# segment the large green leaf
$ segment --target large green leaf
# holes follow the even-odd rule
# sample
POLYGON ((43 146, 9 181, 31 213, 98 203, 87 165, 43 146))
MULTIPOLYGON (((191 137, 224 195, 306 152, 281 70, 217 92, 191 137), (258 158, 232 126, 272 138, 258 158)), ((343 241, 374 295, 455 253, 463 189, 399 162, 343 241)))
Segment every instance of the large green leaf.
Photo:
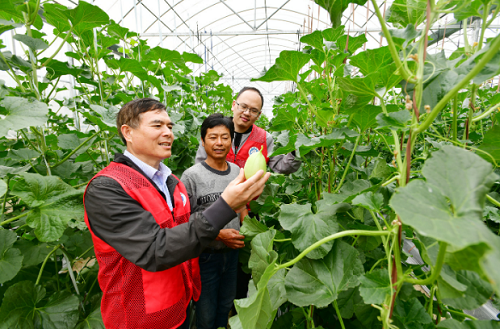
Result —
MULTIPOLYGON (((457 296, 442 296, 442 302, 455 308, 471 310, 475 309, 486 303, 493 294, 493 290, 490 284, 480 278, 478 274, 470 271, 463 271, 463 270, 456 273, 456 280, 466 287, 465 291, 460 292, 457 296)), ((441 286, 439 288, 441 291, 441 286)))
POLYGON ((14 39, 21 42, 27 46, 34 51, 48 48, 49 45, 43 40, 26 35, 18 34, 17 34, 13 36, 14 39))
POLYGON ((239 315, 231 318, 229 322, 232 328, 254 329, 257 328, 267 328, 270 321, 274 319, 275 312, 272 305, 267 285, 271 278, 277 271, 276 266, 277 255, 275 252, 269 260, 269 265, 264 272, 257 286, 257 292, 244 299, 235 300, 235 307, 239 315))
POLYGON ((23 128, 27 128, 31 126, 36 126, 43 125, 47 122, 48 108, 46 104, 36 100, 30 101, 28 99, 19 97, 5 97, 0 103, 0 114, 6 116, 2 119, 0 119, 0 136, 6 136, 9 130, 18 130, 23 128))
POLYGON ((381 68, 392 63, 393 62, 391 54, 389 50, 388 46, 374 49, 369 49, 358 54, 350 58, 350 64, 359 68, 361 73, 363 73, 363 75, 367 75, 373 72, 377 71, 381 68))
POLYGON ((424 307, 417 298, 413 298, 407 301, 403 301, 398 298, 396 301, 394 308, 394 313, 393 317, 398 328, 404 329, 425 328, 421 325, 432 324, 432 319, 426 311, 424 307))
POLYGON ((312 46, 317 49, 322 50, 323 50, 323 36, 321 31, 316 30, 312 33, 301 37, 300 40, 302 42, 312 46))
POLYGON ((14 278, 22 267, 23 257, 20 250, 16 248, 11 248, 17 239, 16 233, 12 231, 2 229, 0 232, 0 285, 14 278))
POLYGON ((83 206, 82 202, 83 190, 76 190, 62 181, 59 177, 51 176, 42 176, 37 174, 23 173, 22 175, 23 179, 17 182, 13 187, 11 193, 19 197, 32 208, 28 214, 27 219, 27 223, 30 227, 35 228, 35 234, 39 240, 45 242, 54 241, 60 238, 65 229, 69 220, 74 219, 82 220, 83 216, 83 206))
POLYGON ((44 11, 44 16, 48 23, 56 28, 60 32, 65 32, 71 29, 71 25, 68 19, 68 9, 64 6, 59 4, 45 3, 43 7, 44 11))
POLYGON ((327 193, 323 193, 324 199, 331 203, 349 202, 355 197, 359 194, 366 190, 370 188, 371 186, 370 182, 365 180, 353 180, 355 181, 350 181, 344 184, 340 190, 338 194, 327 193))
POLYGON ((425 18, 426 12, 426 7, 427 1, 423 0, 396 0, 389 9, 387 16, 387 21, 393 23, 398 24, 403 27, 405 27, 409 24, 412 24, 413 26, 417 26, 422 23, 425 18))
POLYGON ((116 117, 119 111, 117 107, 113 106, 109 106, 109 108, 105 108, 101 106, 97 105, 90 105, 91 109, 99 115, 94 115, 86 112, 82 114, 98 126, 102 130, 113 132, 117 133, 118 131, 116 127, 116 117))
MULTIPOLYGON (((321 200, 316 203, 317 209, 317 213, 312 213, 311 204, 302 205, 296 204, 285 204, 281 206, 281 212, 279 218, 280 223, 284 229, 291 231, 293 245, 301 252, 314 243, 328 236, 338 232, 338 225, 334 216, 338 211, 350 209, 348 204, 341 204, 333 205, 325 200, 321 200)), ((329 252, 333 244, 333 240, 320 246, 307 254, 307 258, 318 259, 323 257, 329 252)))
POLYGON ((263 233, 257 235, 251 242, 252 250, 248 265, 251 270, 252 268, 252 276, 255 284, 258 284, 262 275, 267 267, 269 266, 270 252, 276 253, 273 250, 273 240, 275 236, 276 232, 275 230, 270 230, 263 233))
POLYGON ((388 273, 386 269, 377 269, 369 273, 366 273, 358 279, 361 283, 359 288, 359 292, 363 299, 366 304, 381 304, 384 302, 386 295, 391 293, 391 282, 388 273))
POLYGON ((329 147, 345 139, 344 131, 334 128, 332 133, 318 137, 314 137, 310 138, 302 134, 297 134, 297 139, 295 143, 295 149, 299 151, 300 157, 302 157, 311 151, 318 148, 323 147, 329 147))
POLYGON ((111 59, 106 59, 105 61, 108 66, 113 69, 118 69, 122 72, 129 72, 137 77, 142 80, 148 80, 148 74, 146 70, 142 67, 141 63, 137 60, 129 58, 120 57, 118 60, 113 58, 111 59))
POLYGON ((246 217, 240 229, 240 234, 245 236, 245 240, 247 241, 251 241, 254 237, 261 233, 268 231, 269 229, 266 225, 254 218, 246 217))
POLYGON ((350 3, 357 4, 363 6, 367 0, 314 0, 317 4, 327 10, 330 14, 330 19, 334 28, 341 26, 342 13, 346 10, 350 3))
POLYGON ((354 37, 345 35, 340 37, 337 41, 337 45, 340 50, 345 51, 346 49, 346 43, 347 45, 347 50, 350 54, 354 54, 356 50, 357 50, 364 45, 363 44, 367 42, 366 36, 362 34, 356 37, 354 37))
POLYGON ((183 58, 185 62, 190 62, 198 64, 203 64, 203 60, 199 55, 192 53, 183 52, 182 57, 183 58))
POLYGON ((19 239, 19 240, 15 242, 14 247, 18 248, 21 252, 24 257, 23 260, 23 267, 34 266, 40 264, 46 257, 50 252, 52 248, 45 243, 39 243, 36 239, 32 240, 23 239, 19 239))
POLYGON ((411 119, 411 113, 407 110, 401 110, 401 111, 389 113, 388 114, 382 113, 378 114, 376 118, 378 125, 377 129, 388 128, 392 130, 407 129, 407 124, 411 119))
POLYGON ((275 273, 271 278, 268 283, 267 287, 269 292, 272 308, 272 309, 276 309, 288 300, 286 295, 285 280, 285 276, 288 270, 284 269, 281 269, 275 273))
POLYGON ((500 125, 495 125, 485 133, 484 138, 481 144, 478 148, 483 151, 487 152, 491 157, 481 152, 477 152, 477 154, 486 160, 492 162, 492 157, 497 163, 500 163, 500 125))
POLYGON ((67 15, 71 22, 75 33, 81 36, 83 33, 92 29, 109 23, 109 16, 100 8, 87 2, 83 1, 79 1, 78 6, 73 9, 69 10, 67 15))
POLYGON ((288 300, 298 306, 303 306, 314 305, 320 307, 325 307, 335 300, 340 292, 356 286, 359 284, 358 278, 364 271, 358 252, 355 248, 340 240, 336 240, 332 249, 324 258, 315 260, 303 258, 286 274, 285 283, 288 300))
POLYGON ((456 251, 475 245, 486 245, 479 250, 486 252, 480 256, 480 266, 496 290, 500 292, 500 238, 492 233, 485 225, 482 220, 483 209, 486 195, 498 176, 493 173, 491 165, 476 155, 460 148, 449 146, 443 146, 440 150, 435 152, 431 158, 425 162, 422 172, 427 181, 418 180, 410 182, 406 187, 400 188, 390 201, 390 205, 400 216, 403 223, 412 226, 418 233, 447 243, 456 251))
POLYGON ((298 82, 297 80, 298 74, 300 70, 310 59, 310 55, 297 51, 290 51, 286 50, 281 52, 275 63, 262 77, 256 78, 251 79, 251 81, 262 81, 266 82, 279 81, 291 81, 298 82))
POLYGON ((0 329, 18 328, 23 329, 29 329, 36 328, 36 324, 42 328, 47 329, 74 328, 78 320, 78 313, 79 301, 77 297, 65 291, 57 293, 51 296, 45 304, 41 304, 42 299, 44 299, 46 293, 45 288, 37 285, 30 281, 23 281, 10 286, 5 293, 0 310, 0 329))
POLYGON ((369 210, 375 211, 379 211, 381 207, 382 207, 384 202, 384 198, 382 194, 378 193, 374 193, 370 191, 368 191, 357 196, 352 200, 352 204, 360 206, 369 210))
POLYGON ((345 92, 358 96, 365 96, 369 95, 373 96, 380 97, 376 90, 376 83, 379 77, 378 73, 374 72, 365 77, 361 78, 341 77, 336 77, 340 88, 345 92))
POLYGON ((102 319, 101 311, 100 307, 99 307, 91 313, 81 322, 74 328, 76 329, 105 329, 102 319))

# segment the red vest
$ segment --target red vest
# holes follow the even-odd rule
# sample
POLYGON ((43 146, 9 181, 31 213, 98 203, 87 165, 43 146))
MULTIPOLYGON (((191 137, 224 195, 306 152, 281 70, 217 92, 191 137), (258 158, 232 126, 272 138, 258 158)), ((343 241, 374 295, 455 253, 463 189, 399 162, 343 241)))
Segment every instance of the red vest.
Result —
POLYGON ((262 153, 266 159, 266 163, 270 162, 269 161, 267 151, 266 134, 265 130, 253 124, 252 130, 248 138, 244 143, 239 149, 236 155, 234 153, 232 147, 226 158, 227 161, 234 163, 240 167, 240 168, 244 168, 245 163, 249 156, 253 153, 261 150, 263 146, 262 153))
MULTIPOLYGON (((101 312, 104 324, 107 329, 116 328, 131 329, 176 328, 184 322, 186 315, 186 309, 191 299, 198 300, 201 288, 198 258, 192 259, 167 270, 156 272, 149 272, 133 264, 118 253, 115 249, 93 234, 89 224, 86 212, 85 221, 91 233, 99 268, 98 279, 103 294, 101 304, 101 312)), ((166 201, 156 189, 145 177, 135 170, 123 164, 113 162, 93 177, 104 176, 109 177, 117 181, 129 196, 141 204, 144 208, 151 213, 161 228, 170 228, 189 221, 190 211, 190 205, 186 190, 183 184, 179 182, 174 191, 174 206, 173 217, 166 201)))

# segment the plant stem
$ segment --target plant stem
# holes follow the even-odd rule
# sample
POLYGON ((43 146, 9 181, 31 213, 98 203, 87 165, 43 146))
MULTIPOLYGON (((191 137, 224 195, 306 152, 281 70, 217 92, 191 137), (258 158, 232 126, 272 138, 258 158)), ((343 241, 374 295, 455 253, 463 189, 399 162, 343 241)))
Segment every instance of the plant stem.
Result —
POLYGON ((33 212, 33 209, 30 209, 30 210, 17 216, 11 218, 0 223, 0 226, 2 226, 9 223, 26 216, 32 212, 33 212))
POLYGON ((471 121, 474 122, 481 120, 487 117, 498 108, 500 107, 500 103, 497 104, 493 106, 489 109, 481 114, 475 117, 473 117, 471 121))
POLYGON ((341 325, 342 329, 345 329, 345 327, 343 322, 342 317, 340 313, 339 306, 338 308, 337 300, 334 300, 334 307, 336 311, 337 315, 338 318, 341 325))
POLYGON ((497 36, 492 44, 490 48, 483 56, 473 69, 442 98, 427 117, 425 121, 418 127, 413 129, 414 132, 418 134, 418 133, 422 132, 428 128, 440 112, 449 101, 453 97, 457 94, 460 89, 461 89, 483 69, 485 65, 491 61, 491 60, 497 53, 500 48, 500 36, 497 36))
POLYGON ((286 263, 277 266, 277 270, 289 267, 293 265, 303 258, 306 255, 313 250, 314 250, 323 244, 336 239, 347 236, 359 235, 368 236, 387 236, 393 233, 390 231, 379 231, 357 230, 347 230, 345 231, 339 232, 326 237, 316 242, 307 248, 294 259, 286 263))
POLYGON ((52 56, 47 59, 42 65, 42 67, 44 67, 48 65, 51 61, 59 52, 62 48, 63 46, 71 35, 72 31, 73 31, 73 27, 71 27, 66 36, 61 43, 59 47, 52 55, 52 56))
POLYGON ((499 202, 487 194, 486 197, 490 202, 498 207, 500 207, 500 202, 499 202))
POLYGON ((0 215, 2 215, 4 214, 7 201, 8 191, 9 193, 9 189, 10 175, 9 177, 8 175, 6 184, 7 186, 7 190, 5 192, 4 199, 2 205, 2 207, 0 215))
POLYGON ((346 166, 342 177, 339 183, 339 184, 335 190, 334 193, 337 193, 340 189, 342 186, 351 163, 360 140, 361 136, 362 135, 358 135, 357 140, 356 138, 355 144, 353 148, 353 150, 346 166))
POLYGON ((73 150, 64 158, 55 164, 50 167, 53 168, 54 168, 60 165, 70 158, 70 157, 86 144, 89 141, 99 134, 100 132, 98 131, 91 136, 89 137, 77 147, 73 150))
POLYGON ((457 130, 458 114, 458 94, 455 94, 453 104, 453 124, 452 122, 453 129, 453 141, 457 142, 458 136, 457 130))
POLYGON ((432 268, 432 272, 431 276, 430 276, 425 279, 419 280, 420 279, 407 278, 406 277, 404 281, 416 285, 427 285, 431 284, 439 277, 442 267, 444 263, 444 257, 446 253, 447 246, 447 242, 440 242, 440 247, 435 266, 432 268))
POLYGON ((45 266, 47 262, 50 257, 55 251, 61 247, 61 245, 56 245, 53 250, 47 255, 43 263, 42 264, 41 268, 38 275, 37 279, 35 283, 35 286, 38 285, 38 284, 40 280, 45 266))
POLYGON ((383 33, 386 38, 391 55, 396 65, 397 69, 403 78, 408 81, 413 83, 416 80, 412 76, 411 72, 408 71, 403 65, 399 57, 399 53, 396 48, 394 42, 385 22, 385 21, 375 0, 371 0, 373 4, 376 14, 382 28, 383 33))

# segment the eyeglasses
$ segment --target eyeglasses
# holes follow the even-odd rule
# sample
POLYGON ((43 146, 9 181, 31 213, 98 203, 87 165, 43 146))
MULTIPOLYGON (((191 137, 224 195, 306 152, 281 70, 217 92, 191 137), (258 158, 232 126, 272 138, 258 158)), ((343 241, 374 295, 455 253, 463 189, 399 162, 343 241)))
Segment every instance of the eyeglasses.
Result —
POLYGON ((244 112, 249 111, 249 114, 255 117, 259 115, 262 112, 254 108, 250 108, 245 104, 241 104, 241 105, 237 102, 235 101, 238 106, 238 110, 244 113, 244 112))

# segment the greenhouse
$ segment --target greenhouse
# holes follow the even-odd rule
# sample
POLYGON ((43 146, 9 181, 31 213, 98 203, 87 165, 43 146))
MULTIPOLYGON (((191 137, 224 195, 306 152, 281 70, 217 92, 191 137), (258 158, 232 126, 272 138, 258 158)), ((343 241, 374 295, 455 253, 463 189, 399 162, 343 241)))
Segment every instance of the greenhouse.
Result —
POLYGON ((500 2, 496 0, 253 0, 168 0, 78 1, 0 0, 0 328, 225 328, 240 329, 318 328, 449 329, 500 328, 500 2))

